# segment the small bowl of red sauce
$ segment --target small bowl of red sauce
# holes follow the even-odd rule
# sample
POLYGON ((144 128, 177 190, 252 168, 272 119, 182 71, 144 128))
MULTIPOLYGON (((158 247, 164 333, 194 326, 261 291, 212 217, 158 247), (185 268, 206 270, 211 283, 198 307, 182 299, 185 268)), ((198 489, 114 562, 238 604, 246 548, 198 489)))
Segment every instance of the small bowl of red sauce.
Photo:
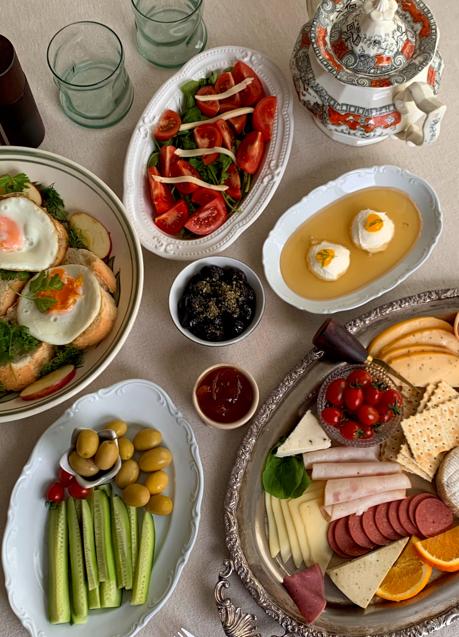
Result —
POLYGON ((197 412, 204 423, 220 429, 235 429, 247 423, 254 414, 257 408, 259 400, 259 392, 257 384, 251 374, 234 365, 228 364, 219 364, 206 369, 198 378, 193 389, 193 403, 197 412))

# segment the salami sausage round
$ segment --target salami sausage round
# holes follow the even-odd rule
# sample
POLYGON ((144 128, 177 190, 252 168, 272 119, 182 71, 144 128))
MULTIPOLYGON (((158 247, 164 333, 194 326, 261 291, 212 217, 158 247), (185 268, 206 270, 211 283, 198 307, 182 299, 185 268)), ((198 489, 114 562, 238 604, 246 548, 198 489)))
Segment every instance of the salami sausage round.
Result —
POLYGON ((375 522, 377 527, 381 534, 389 540, 394 541, 401 538, 399 535, 390 524, 388 516, 388 503, 384 503, 376 506, 375 515, 375 522))
POLYGON ((376 507, 372 507, 363 514, 362 519, 362 523, 363 531, 367 536, 375 545, 379 546, 383 546, 389 543, 390 540, 381 534, 376 525, 375 520, 375 511, 376 507))
POLYGON ((412 498, 406 498, 401 501, 397 513, 401 526, 405 529, 406 535, 410 536, 418 534, 419 532, 416 526, 412 523, 408 513, 409 503, 412 498))
POLYGON ((327 532, 327 537, 328 543, 331 549, 338 555, 343 558, 347 558, 348 556, 342 553, 336 543, 334 535, 334 531, 337 523, 340 520, 335 520, 329 524, 327 532))
POLYGON ((402 500, 397 500, 399 501, 394 501, 389 504, 387 511, 389 521, 392 527, 398 534, 400 538, 405 537, 407 534, 404 528, 401 524, 398 517, 398 509, 402 500))
POLYGON ((430 537, 442 533, 452 527, 453 523, 453 513, 442 501, 435 497, 431 497, 423 499, 417 506, 414 512, 416 524, 421 534, 425 537, 430 537))
POLYGON ((425 499, 429 498, 434 497, 431 493, 424 492, 415 495, 411 497, 408 507, 408 515, 413 525, 416 526, 415 515, 415 510, 417 505, 425 499))
POLYGON ((342 518, 337 521, 337 523, 334 529, 334 540, 341 553, 350 558, 361 556, 368 553, 368 549, 360 546, 354 542, 350 534, 348 526, 348 518, 342 518))
POLYGON ((370 540, 366 534, 363 529, 362 520, 362 515, 351 515, 348 519, 348 526, 350 535, 353 541, 360 546, 367 549, 374 549, 376 545, 370 540))

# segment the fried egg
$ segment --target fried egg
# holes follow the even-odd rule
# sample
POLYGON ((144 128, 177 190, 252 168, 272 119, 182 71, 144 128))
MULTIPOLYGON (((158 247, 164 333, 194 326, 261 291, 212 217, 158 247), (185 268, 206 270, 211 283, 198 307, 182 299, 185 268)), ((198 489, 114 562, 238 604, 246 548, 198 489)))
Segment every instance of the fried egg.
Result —
POLYGON ((41 208, 28 198, 24 196, 11 196, 0 200, 0 268, 9 270, 38 271, 48 268, 55 262, 59 247, 58 233, 51 217, 41 208))
POLYGON ((101 303, 101 288, 96 278, 87 267, 79 265, 66 265, 52 268, 33 277, 22 291, 18 304, 17 318, 20 325, 26 326, 34 337, 49 344, 58 345, 64 345, 70 343, 89 327, 99 314, 101 303), (46 274, 47 283, 40 285, 40 290, 36 290, 37 285, 46 274))
POLYGON ((359 212, 355 217, 352 224, 351 233, 353 242, 357 247, 370 253, 382 252, 387 248, 394 235, 394 224, 387 214, 383 212, 377 212, 370 209, 366 209, 359 212))
POLYGON ((325 281, 334 281, 341 277, 348 269, 350 265, 350 251, 342 245, 324 241, 316 245, 313 245, 309 250, 307 256, 308 267, 315 276, 325 281))

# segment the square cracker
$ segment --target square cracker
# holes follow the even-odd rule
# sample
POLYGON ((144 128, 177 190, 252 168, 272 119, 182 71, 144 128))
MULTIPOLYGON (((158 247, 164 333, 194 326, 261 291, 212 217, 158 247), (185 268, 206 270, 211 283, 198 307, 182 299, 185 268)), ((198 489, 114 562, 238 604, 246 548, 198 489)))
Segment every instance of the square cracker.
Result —
POLYGON ((405 442, 400 446, 400 450, 395 460, 405 469, 410 473, 416 474, 425 480, 430 482, 432 480, 431 476, 420 467, 416 462, 412 456, 408 446, 405 442))
POLYGON ((459 395, 454 388, 444 381, 439 381, 430 396, 424 409, 430 409, 443 403, 448 401, 459 397, 459 395))
POLYGON ((418 406, 417 411, 418 414, 422 412, 426 407, 430 400, 432 395, 435 390, 437 386, 437 382, 433 384, 428 384, 425 389, 424 393, 418 406))

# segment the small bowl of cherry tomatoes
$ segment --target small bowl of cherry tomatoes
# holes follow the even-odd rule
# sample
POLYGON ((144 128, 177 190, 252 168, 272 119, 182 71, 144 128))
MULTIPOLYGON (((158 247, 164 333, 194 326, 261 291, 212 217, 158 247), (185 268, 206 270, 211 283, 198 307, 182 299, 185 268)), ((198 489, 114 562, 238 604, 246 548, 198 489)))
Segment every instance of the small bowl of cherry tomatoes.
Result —
POLYGON ((390 377, 381 369, 372 365, 347 365, 339 367, 326 377, 320 388, 317 401, 317 411, 321 425, 332 439, 343 445, 365 447, 377 445, 391 436, 402 418, 403 404, 403 397, 390 377))

